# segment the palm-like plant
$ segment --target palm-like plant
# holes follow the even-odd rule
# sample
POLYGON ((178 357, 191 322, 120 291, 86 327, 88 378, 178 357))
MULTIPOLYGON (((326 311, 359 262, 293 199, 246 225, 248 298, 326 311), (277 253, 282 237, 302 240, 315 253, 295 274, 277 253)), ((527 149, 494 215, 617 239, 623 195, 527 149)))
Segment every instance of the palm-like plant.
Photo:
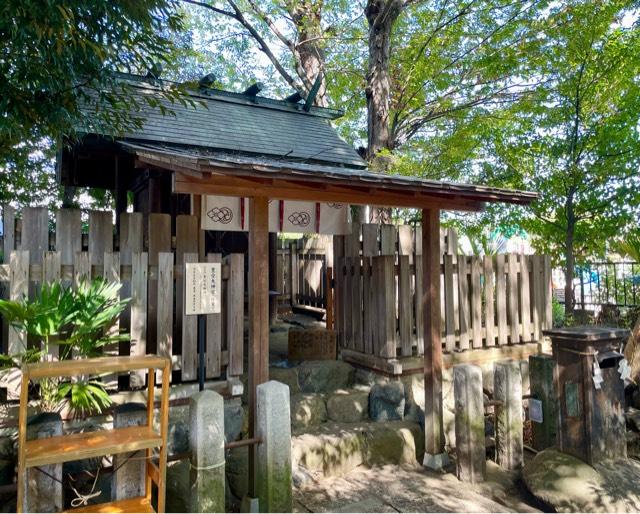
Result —
MULTIPOLYGON (((129 339, 127 334, 113 332, 111 328, 129 301, 120 299, 120 284, 107 282, 101 278, 90 282, 83 282, 75 289, 63 286, 59 281, 43 285, 38 295, 32 300, 8 301, 0 299, 0 312, 11 325, 27 334, 30 339, 36 339, 40 343, 37 348, 26 348, 16 355, 4 356, 0 362, 0 367, 16 367, 46 358, 52 345, 58 345, 60 359, 95 357, 103 354, 103 350, 106 345, 129 339)), ((110 399, 100 377, 84 376, 72 382, 52 379, 40 381, 40 405, 43 410, 55 410, 66 400, 75 413, 100 412, 110 405, 110 399)))
POLYGON ((625 236, 623 240, 615 241, 612 245, 612 249, 622 256, 637 262, 640 262, 640 229, 631 232, 625 236))
POLYGON ((484 232, 475 237, 471 234, 467 234, 467 238, 471 247, 472 255, 480 255, 492 256, 507 252, 506 251, 508 241, 505 237, 498 233, 490 233, 484 232))

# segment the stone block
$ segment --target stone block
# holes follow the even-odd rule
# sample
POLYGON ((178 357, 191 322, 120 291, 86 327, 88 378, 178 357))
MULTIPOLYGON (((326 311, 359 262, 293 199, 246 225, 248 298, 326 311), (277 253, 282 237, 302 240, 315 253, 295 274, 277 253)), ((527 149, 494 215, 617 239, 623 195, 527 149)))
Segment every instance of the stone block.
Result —
POLYGON ((369 396, 369 416, 372 421, 384 421, 403 420, 405 408, 405 394, 403 382, 396 381, 385 383, 377 383, 371 389, 369 396))
POLYGON ((244 447, 234 448, 228 451, 226 458, 226 475, 229 487, 232 493, 236 498, 241 499, 248 494, 248 447, 244 447))
POLYGON ((329 419, 338 422, 358 422, 367 419, 368 415, 368 409, 369 391, 344 390, 346 391, 338 391, 327 399, 327 414, 329 419))
POLYGON ((244 421, 245 413, 241 403, 240 399, 231 399, 224 402, 224 418, 225 440, 228 442, 234 441, 238 439, 242 431, 244 421))
POLYGON ((258 445, 256 455, 256 489, 259 500, 259 507, 261 512, 292 512, 292 498, 291 432, 291 421, 289 387, 284 384, 274 381, 270 381, 257 386, 256 427, 256 435, 262 442, 258 445))
POLYGON ((205 390, 192 395, 190 402, 190 425, 189 436, 191 453, 190 464, 190 512, 225 512, 225 460, 224 447, 225 443, 224 420, 224 399, 217 393, 209 390, 205 390))
POLYGON ((327 409, 325 401, 322 395, 318 394, 298 394, 291 397, 291 413, 292 427, 295 429, 307 428, 312 426, 316 426, 327 420, 327 409))
POLYGON ((498 464, 504 469, 511 471, 520 469, 523 464, 523 429, 522 406, 522 382, 519 361, 510 360, 496 363, 494 377, 494 398, 503 404, 497 408, 496 425, 496 455, 498 464))
POLYGON ((341 361, 305 361, 297 368, 298 372, 298 380, 301 391, 307 393, 323 393, 332 392, 338 389, 346 389, 352 387, 354 383, 355 369, 348 363, 341 361))
POLYGON ((461 481, 474 483, 484 481, 486 474, 486 462, 484 404, 482 386, 482 373, 479 367, 467 364, 462 364, 454 367, 455 426, 456 446, 456 460, 457 476, 461 481))
MULTIPOLYGON (((134 458, 144 456, 144 451, 113 455, 113 462, 115 471, 112 475, 111 497, 113 501, 142 496, 145 494, 146 469, 146 463, 144 459, 134 458)), ((126 403, 114 407, 113 422, 114 428, 122 428, 147 424, 147 413, 146 406, 141 403, 126 403)))
MULTIPOLYGON (((62 473, 63 467, 61 463, 41 466, 45 474, 34 468, 30 468, 25 471, 26 475, 25 480, 26 488, 22 508, 23 512, 59 512, 63 510, 62 479, 62 473)), ((58 413, 41 413, 29 418, 27 422, 27 440, 46 438, 62 435, 62 419, 58 413)))
POLYGON ((557 417, 558 405, 557 397, 555 389, 554 378, 555 361, 551 356, 543 355, 529 356, 529 370, 531 393, 532 398, 536 399, 542 402, 542 410, 543 418, 542 423, 532 422, 532 431, 533 439, 532 444, 535 449, 540 451, 556 444, 557 417))
POLYGON ((299 383, 298 382, 298 374, 297 367, 286 368, 270 367, 269 370, 269 374, 270 380, 281 382, 289 386, 290 394, 293 395, 301 392, 299 383))

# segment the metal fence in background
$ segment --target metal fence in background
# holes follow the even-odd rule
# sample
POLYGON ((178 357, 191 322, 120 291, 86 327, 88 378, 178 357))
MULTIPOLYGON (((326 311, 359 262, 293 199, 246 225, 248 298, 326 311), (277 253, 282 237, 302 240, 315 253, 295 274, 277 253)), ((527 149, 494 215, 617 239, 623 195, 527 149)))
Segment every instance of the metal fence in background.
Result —
POLYGON ((598 261, 576 267, 576 278, 574 282, 574 296, 577 308, 592 310, 606 304, 621 307, 632 307, 640 305, 640 262, 624 261, 620 262, 598 261))

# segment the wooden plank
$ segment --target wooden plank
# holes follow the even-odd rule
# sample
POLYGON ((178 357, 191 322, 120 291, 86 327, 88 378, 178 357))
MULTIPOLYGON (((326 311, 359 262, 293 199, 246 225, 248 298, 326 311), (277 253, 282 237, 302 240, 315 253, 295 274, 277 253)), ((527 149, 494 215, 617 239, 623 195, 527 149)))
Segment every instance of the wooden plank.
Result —
POLYGON ((552 302, 553 293, 551 260, 550 256, 546 255, 543 258, 543 287, 544 295, 543 293, 544 303, 544 329, 550 329, 553 325, 552 302))
POLYGON ((380 239, 381 255, 395 255, 396 251, 397 229, 395 225, 383 224, 385 225, 380 225, 380 239))
POLYGON ((362 231, 362 254, 363 306, 363 339, 364 353, 369 354, 373 354, 374 350, 374 340, 373 329, 375 325, 375 313, 374 292, 372 280, 372 263, 371 258, 378 253, 378 224, 363 224, 361 229, 362 231))
MULTIPOLYGON (((158 267, 157 294, 157 309, 156 313, 157 337, 157 355, 171 359, 172 354, 173 338, 174 302, 174 254, 170 252, 161 252, 157 253, 158 267)), ((158 380, 162 377, 159 375, 158 380)))
POLYGON ((79 432, 46 438, 27 440, 25 451, 25 465, 28 467, 67 462, 117 453, 122 453, 161 446, 162 441, 160 435, 151 427, 144 425, 107 430, 102 430, 87 432, 79 432))
POLYGON ((243 375, 244 369, 243 364, 244 354, 243 350, 244 342, 244 294, 245 288, 244 279, 245 275, 244 270, 244 254, 231 254, 224 258, 229 267, 229 277, 227 283, 227 295, 226 302, 223 302, 226 308, 226 327, 227 349, 229 353, 229 362, 227 372, 227 377, 243 375))
MULTIPOLYGON (((120 257, 119 253, 111 253, 107 252, 104 256, 104 264, 103 277, 108 281, 114 283, 120 283, 120 257)), ((112 357, 119 355, 119 345, 117 342, 105 346, 103 349, 105 355, 112 357)), ((107 385, 108 388, 117 388, 118 384, 118 380, 117 375, 114 374, 104 377, 104 381, 107 385)), ((114 321, 109 330, 110 335, 117 335, 119 332, 120 326, 120 322, 119 318, 114 321)))
MULTIPOLYGON (((188 253, 197 254, 198 250, 197 231, 198 233, 197 218, 189 215, 178 215, 176 218, 176 236, 175 261, 180 270, 183 270, 184 259, 184 255, 188 253)), ((182 355, 182 344, 184 308, 184 276, 176 275, 175 306, 175 322, 173 344, 173 349, 175 355, 182 355)))
POLYGON ((11 252, 15 250, 15 209, 7 204, 3 204, 3 262, 9 264, 11 252))
POLYGON ((91 281, 91 269, 90 256, 88 252, 77 252, 74 257, 74 266, 73 281, 75 288, 82 282, 91 281))
MULTIPOLYGON (((113 252, 113 224, 111 212, 95 211, 89 211, 89 238, 88 249, 90 257, 90 261, 92 265, 103 266, 104 252, 113 252)), ((126 263, 123 259, 121 254, 121 262, 126 263)))
POLYGON ((49 251, 49 238, 48 229, 49 225, 48 214, 48 209, 45 207, 24 207, 22 215, 22 228, 20 250, 29 251, 32 264, 42 264, 44 252, 49 251))
POLYGON ((533 315, 532 319, 533 329, 533 340, 537 342, 540 340, 542 328, 541 322, 544 316, 543 310, 542 291, 542 256, 538 255, 532 255, 532 276, 531 289, 533 297, 533 315))
POLYGON ((102 513, 125 512, 148 513, 155 513, 150 499, 143 497, 134 497, 116 501, 86 506, 67 510, 63 512, 78 513, 102 513))
POLYGON ((515 344, 519 342, 520 329, 519 324, 520 323, 518 311, 518 269, 517 254, 507 254, 508 278, 508 295, 507 299, 508 305, 508 320, 510 328, 510 343, 515 344))
POLYGON ((495 287, 495 275, 493 265, 493 258, 490 256, 484 256, 483 262, 484 284, 485 306, 485 320, 486 346, 493 346, 496 344, 495 337, 495 310, 494 303, 495 297, 494 293, 495 287))
MULTIPOLYGON (((257 386, 269 380, 269 326, 268 303, 268 275, 265 271, 268 265, 268 200, 264 198, 249 198, 249 217, 251 221, 249 235, 249 366, 248 374, 249 378, 249 438, 255 437, 256 431, 256 406, 257 386)), ((256 479, 256 447, 252 447, 249 453, 249 496, 257 497, 256 479)))
POLYGON ((398 282, 398 305, 399 327, 399 334, 401 353, 402 356, 412 356, 412 329, 413 325, 412 314, 412 308, 411 281, 409 255, 400 255, 398 258, 399 269, 398 282))
MULTIPOLYGON (((43 283, 51 283, 59 281, 61 276, 61 256, 60 252, 55 252, 45 251, 43 257, 43 283)), ((59 358, 59 346, 56 344, 49 344, 47 359, 52 360, 59 358)))
POLYGON ((507 286, 505 271, 505 255, 501 254, 496 256, 496 310, 498 326, 498 344, 502 346, 507 344, 508 340, 507 309, 507 302, 506 298, 507 286))
MULTIPOLYGON (((151 213, 148 218, 146 239, 148 246, 149 266, 154 267, 158 266, 158 256, 160 252, 171 252, 171 222, 170 215, 166 214, 151 213)), ((158 351, 157 319, 158 299, 157 276, 152 277, 150 274, 148 289, 148 313, 147 336, 148 352, 153 353, 158 351)), ((128 230, 126 236, 130 238, 131 230, 128 230)), ((139 227, 142 231, 142 222, 139 227)), ((135 226, 135 222, 130 224, 135 226)))
MULTIPOLYGON (((345 256, 344 260, 345 264, 345 272, 343 284, 345 293, 344 298, 344 336, 343 343, 345 348, 354 349, 354 329, 352 323, 351 323, 353 295, 353 257, 349 256, 345 256)), ((347 245, 345 245, 345 252, 347 245)))
POLYGON ((416 345, 417 355, 423 355, 424 351, 424 318, 422 314, 423 280, 423 262, 421 257, 422 253, 422 231, 421 227, 416 227, 414 232, 415 234, 415 257, 414 264, 415 270, 414 279, 415 289, 414 300, 415 306, 414 311, 416 330, 416 345))
POLYGON ((354 350, 364 352, 363 331, 363 313, 362 300, 363 294, 361 256, 355 256, 352 261, 352 271, 353 269, 352 284, 351 322, 353 329, 353 337, 352 341, 354 350))
POLYGON ((531 341, 532 332, 531 321, 531 305, 530 276, 530 269, 531 269, 529 256, 521 254, 520 259, 521 279, 519 283, 521 314, 521 339, 523 342, 527 342, 531 341))
MULTIPOLYGON (((130 332, 131 338, 130 355, 135 356, 143 356, 147 353, 146 349, 147 339, 147 298, 148 276, 148 253, 132 253, 132 263, 131 294, 131 323, 130 332)), ((145 384, 145 373, 142 371, 133 371, 130 376, 130 385, 132 388, 143 387, 145 384)))
MULTIPOLYGON (((182 381, 196 380, 198 368, 198 320, 196 315, 186 315, 184 311, 184 295, 180 313, 182 316, 182 330, 181 365, 182 381)), ((183 258, 184 264, 198 262, 198 253, 184 253, 183 258)), ((184 294, 184 287, 181 292, 184 294)))
MULTIPOLYGON (((220 313, 206 315, 206 378, 220 377, 222 369, 222 314, 220 313)), ((210 254, 207 255, 207 262, 214 263, 222 263, 222 258, 221 254, 210 254)))
POLYGON ((387 358, 396 358, 396 352, 397 341, 396 330, 396 298, 395 275, 395 256, 391 255, 382 255, 373 260, 379 259, 380 265, 379 269, 381 290, 379 291, 378 308, 381 323, 380 328, 380 338, 379 356, 387 358))
POLYGON ((291 301, 291 305, 297 305, 298 301, 299 287, 298 259, 299 260, 297 245, 295 241, 292 241, 289 246, 290 252, 290 281, 291 301))
POLYGON ((339 347, 343 347, 345 338, 344 317, 344 269, 345 265, 344 258, 344 236, 333 236, 333 243, 334 265, 334 310, 335 328, 337 335, 337 343, 339 347))
POLYGON ((35 363, 25 364, 22 370, 27 374, 29 379, 36 379, 56 377, 67 377, 114 372, 122 372, 132 370, 157 369, 162 369, 166 362, 165 358, 153 355, 145 355, 143 356, 123 356, 106 359, 102 357, 82 359, 83 360, 45 361, 35 363))
POLYGON ((82 252, 82 234, 81 211, 78 209, 59 209, 56 214, 55 248, 61 255, 61 265, 73 265, 76 253, 82 252))
POLYGON ((453 290, 454 284, 453 279, 454 275, 453 264, 453 257, 450 253, 443 256, 444 264, 444 291, 445 313, 445 347, 447 352, 451 352, 455 350, 456 335, 455 330, 454 307, 454 301, 453 290))
POLYGON ((471 317, 472 321, 473 349, 482 348, 482 293, 480 277, 481 275, 481 264, 480 257, 474 255, 471 259, 471 317))
POLYGON ((414 239, 413 228, 409 225, 398 225, 398 255, 406 255, 410 257, 410 264, 414 263, 413 262, 414 246, 414 239))
MULTIPOLYGON (((21 301, 28 297, 29 289, 29 260, 30 256, 29 251, 16 250, 11 252, 9 260, 10 271, 9 298, 12 301, 21 301)), ((9 326, 8 333, 7 350, 9 355, 14 355, 23 352, 26 348, 27 341, 25 332, 20 330, 13 326, 9 326)))
POLYGON ((420 311, 423 317, 424 334, 425 422, 425 452, 427 457, 434 457, 444 453, 444 447, 442 393, 442 357, 440 296, 440 255, 439 234, 440 230, 439 211, 435 209, 422 209, 422 231, 423 293, 420 311))
POLYGON ((464 350, 469 349, 470 344, 470 325, 469 310, 470 302, 469 293, 468 262, 467 257, 463 255, 458 255, 458 274, 459 296, 459 319, 460 324, 459 349, 464 350))

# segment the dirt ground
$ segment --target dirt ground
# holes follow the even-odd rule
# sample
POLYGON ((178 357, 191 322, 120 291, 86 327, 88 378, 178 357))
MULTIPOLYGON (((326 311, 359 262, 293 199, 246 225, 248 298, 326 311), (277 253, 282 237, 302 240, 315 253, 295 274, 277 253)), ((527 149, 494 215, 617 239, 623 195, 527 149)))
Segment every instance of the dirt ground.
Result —
POLYGON ((541 512, 540 508, 519 483, 517 475, 502 471, 493 462, 488 462, 487 481, 481 484, 472 485, 459 482, 453 473, 437 473, 420 468, 402 468, 391 465, 373 469, 359 468, 345 476, 329 478, 316 483, 308 483, 294 490, 294 512, 541 512))

